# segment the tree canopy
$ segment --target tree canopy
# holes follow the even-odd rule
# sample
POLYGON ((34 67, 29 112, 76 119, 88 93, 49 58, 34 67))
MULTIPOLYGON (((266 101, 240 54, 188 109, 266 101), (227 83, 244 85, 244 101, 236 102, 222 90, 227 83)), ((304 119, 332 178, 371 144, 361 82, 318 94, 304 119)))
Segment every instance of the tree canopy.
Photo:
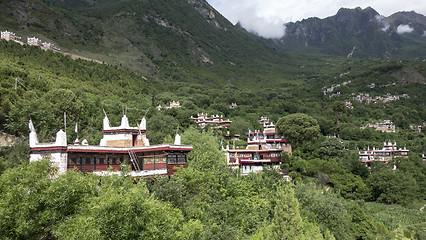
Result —
POLYGON ((292 114, 286 116, 279 119, 276 125, 277 130, 278 134, 281 134, 285 136, 291 144, 299 146, 305 143, 311 143, 318 139, 320 135, 320 128, 318 124, 317 120, 310 116, 302 113, 298 113, 292 114))

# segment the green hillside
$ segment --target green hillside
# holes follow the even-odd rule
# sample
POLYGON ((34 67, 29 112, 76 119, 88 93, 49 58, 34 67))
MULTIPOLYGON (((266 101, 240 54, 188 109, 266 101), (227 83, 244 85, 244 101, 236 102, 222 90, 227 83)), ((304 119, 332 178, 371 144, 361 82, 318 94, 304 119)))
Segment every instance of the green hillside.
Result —
MULTIPOLYGON (((0 131, 19 136, 21 141, 10 147, 0 147, 0 239, 289 239, 425 239, 425 214, 419 209, 425 205, 426 168, 420 155, 426 152, 425 132, 417 133, 410 129, 410 124, 422 125, 426 119, 426 62, 417 60, 364 59, 332 57, 325 55, 302 55, 276 51, 238 27, 234 27, 203 1, 85 0, 73 1, 30 0, 0 2, 0 29, 16 32, 20 36, 35 36, 58 45, 64 51, 103 61, 104 64, 78 59, 32 46, 23 46, 14 42, 0 41, 0 131), (78 123, 79 139, 87 139, 90 145, 98 145, 102 134, 103 109, 107 114, 112 126, 118 126, 124 111, 132 127, 140 122, 142 116, 147 116, 147 136, 151 144, 171 143, 176 132, 181 134, 183 143, 195 147, 187 159, 187 168, 171 176, 136 179, 115 175, 100 177, 71 170, 52 181, 49 161, 40 161, 29 164, 28 119, 34 123, 40 142, 53 141, 57 131, 64 128, 64 111, 67 119, 66 130, 69 144, 77 137, 73 127, 78 123), (316 131, 304 141, 293 141, 293 156, 283 155, 281 169, 289 172, 290 182, 286 183, 278 170, 270 169, 244 177, 225 165, 221 144, 226 133, 200 129, 189 119, 199 113, 221 115, 232 120, 230 135, 239 134, 244 141, 247 130, 261 129, 259 118, 267 115, 275 124, 284 117, 303 117, 315 125, 316 131), (408 158, 396 158, 388 164, 373 164, 369 169, 358 160, 358 149, 383 146, 383 141, 390 140, 410 150, 408 158), (396 133, 386 133, 360 127, 386 119, 392 120, 397 127, 396 133), (398 96, 396 101, 369 103, 353 100, 359 93, 375 97, 398 96), (171 101, 179 101, 182 108, 157 110, 158 105, 167 106, 171 101), (350 102, 354 108, 336 108, 343 102, 350 102), (229 108, 233 102, 239 105, 234 109, 229 108), (339 134, 341 139, 331 137, 339 134)), ((236 146, 245 147, 242 140, 236 146)))

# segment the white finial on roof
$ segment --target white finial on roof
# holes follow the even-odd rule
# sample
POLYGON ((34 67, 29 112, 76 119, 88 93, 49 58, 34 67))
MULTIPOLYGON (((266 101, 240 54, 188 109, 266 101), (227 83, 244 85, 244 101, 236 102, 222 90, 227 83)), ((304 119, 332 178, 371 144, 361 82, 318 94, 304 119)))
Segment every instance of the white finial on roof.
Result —
POLYGON ((58 131, 56 135, 56 139, 55 144, 57 146, 67 146, 67 139, 66 134, 62 129, 58 131))
POLYGON ((128 128, 130 127, 128 121, 128 119, 126 115, 123 115, 122 120, 121 118, 121 123, 120 128, 128 128))
POLYGON ((176 134, 175 139, 174 145, 181 145, 181 136, 178 134, 176 134))
POLYGON ((140 126, 141 130, 146 130, 146 120, 144 116, 141 121, 140 126))
POLYGON ((28 124, 30 132, 35 132, 35 129, 31 119, 29 120, 29 124, 28 124))
POLYGON ((30 128, 29 141, 30 147, 35 147, 39 142, 38 143, 38 138, 33 124, 31 118, 29 121, 29 130, 30 128))
POLYGON ((110 125, 109 120, 105 112, 104 110, 105 116, 103 120, 103 130, 109 130, 111 128, 110 125))

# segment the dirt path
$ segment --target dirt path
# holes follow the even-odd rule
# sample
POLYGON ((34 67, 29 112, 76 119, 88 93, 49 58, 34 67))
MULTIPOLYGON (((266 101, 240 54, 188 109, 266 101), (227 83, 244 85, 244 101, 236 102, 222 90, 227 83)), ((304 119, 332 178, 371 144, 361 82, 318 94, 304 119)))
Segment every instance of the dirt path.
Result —
POLYGON ((93 59, 86 57, 81 56, 73 53, 68 53, 64 52, 63 54, 67 56, 69 56, 73 59, 75 60, 76 59, 81 59, 91 61, 96 63, 103 64, 103 62, 99 60, 93 59))

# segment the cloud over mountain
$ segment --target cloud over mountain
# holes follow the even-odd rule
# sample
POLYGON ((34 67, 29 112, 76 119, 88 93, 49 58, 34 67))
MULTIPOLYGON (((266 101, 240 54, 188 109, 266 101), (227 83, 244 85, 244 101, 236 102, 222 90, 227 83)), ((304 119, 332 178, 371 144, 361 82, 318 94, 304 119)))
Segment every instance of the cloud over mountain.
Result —
POLYGON ((398 34, 411 33, 414 29, 412 28, 408 25, 402 25, 402 24, 397 27, 397 32, 398 34))

